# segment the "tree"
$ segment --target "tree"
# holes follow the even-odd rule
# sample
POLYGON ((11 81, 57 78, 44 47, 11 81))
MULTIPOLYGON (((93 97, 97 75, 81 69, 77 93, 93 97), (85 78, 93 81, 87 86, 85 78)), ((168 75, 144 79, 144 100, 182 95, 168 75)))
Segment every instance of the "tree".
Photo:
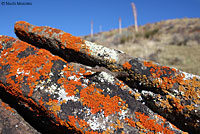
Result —
POLYGON ((131 4, 134 18, 135 26, 135 31, 138 32, 137 20, 137 16, 136 7, 134 3, 132 2, 131 4))

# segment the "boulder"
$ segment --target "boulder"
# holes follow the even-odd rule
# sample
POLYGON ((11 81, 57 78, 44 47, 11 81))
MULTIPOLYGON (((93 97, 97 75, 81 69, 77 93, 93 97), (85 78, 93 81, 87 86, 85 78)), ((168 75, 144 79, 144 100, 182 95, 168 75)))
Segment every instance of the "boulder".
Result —
MULTIPOLYGON (((27 43, 14 38, 6 36, 0 36, 0 90, 1 96, 4 96, 4 101, 9 103, 11 107, 18 110, 21 117, 23 117, 30 125, 36 129, 33 133, 35 132, 55 134, 74 133, 148 133, 185 133, 160 115, 154 112, 145 105, 135 99, 131 94, 134 90, 126 85, 124 82, 115 77, 113 72, 100 67, 95 68, 79 63, 64 60, 64 59, 51 53, 47 50, 38 48, 32 45, 27 43)), ((20 39, 19 33, 23 35, 27 33, 26 38, 28 39, 28 33, 18 29, 18 35, 20 39)), ((130 69, 130 63, 127 63, 123 66, 125 71, 130 69)), ((60 47, 56 48, 53 43, 51 49, 57 49, 58 53, 60 51, 60 47)), ((53 36, 57 34, 59 30, 54 29, 53 36)), ((33 37, 35 41, 40 39, 33 36, 32 33, 31 41, 33 37)), ((28 23, 26 23, 25 28, 27 31, 29 28, 28 23)), ((15 25, 23 26, 21 22, 15 25)), ((40 37, 45 39, 48 40, 48 37, 40 37)), ((78 40, 82 40, 77 37, 75 43, 78 40)), ((72 57, 66 57, 70 59, 72 57)))
MULTIPOLYGON (((4 102, 0 99, 0 133, 3 134, 34 134, 40 134, 37 130, 32 127, 28 122, 26 122, 22 116, 20 116, 16 110, 12 108, 6 103, 4 102)), ((2 99, 4 97, 0 95, 2 99)))
POLYGON ((73 62, 82 64, 88 66, 92 67, 93 71, 100 72, 103 70, 107 70, 107 72, 119 80, 123 81, 125 85, 129 86, 128 92, 131 96, 132 99, 139 101, 144 104, 153 111, 164 117, 169 121, 176 125, 179 128, 185 131, 196 133, 200 132, 200 109, 199 111, 200 103, 200 77, 198 76, 183 72, 175 68, 160 65, 156 63, 138 58, 132 57, 120 51, 101 46, 74 36, 61 30, 53 28, 46 26, 35 26, 23 21, 20 21, 15 24, 15 32, 19 39, 29 43, 35 46, 40 48, 44 48, 50 51, 55 55, 57 55, 69 62, 73 62))

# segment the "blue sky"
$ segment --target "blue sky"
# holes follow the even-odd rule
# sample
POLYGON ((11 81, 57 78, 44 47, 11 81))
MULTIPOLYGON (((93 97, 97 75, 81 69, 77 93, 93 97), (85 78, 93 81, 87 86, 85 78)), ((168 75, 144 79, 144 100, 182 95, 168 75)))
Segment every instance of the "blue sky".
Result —
POLYGON ((61 29, 66 32, 70 33, 76 36, 86 35, 90 34, 90 23, 92 19, 94 23, 94 33, 99 32, 99 26, 102 25, 102 31, 106 31, 118 28, 118 20, 120 16, 122 19, 122 27, 127 27, 134 24, 134 19, 132 13, 131 2, 134 2, 136 6, 138 15, 138 24, 143 25, 149 23, 157 22, 163 20, 188 17, 193 18, 200 17, 200 0, 0 0, 0 2, 31 2, 32 5, 17 6, 17 5, 0 5, 0 35, 6 35, 16 37, 14 33, 14 23, 17 21, 23 20, 35 25, 42 26, 50 26, 56 28, 61 29))

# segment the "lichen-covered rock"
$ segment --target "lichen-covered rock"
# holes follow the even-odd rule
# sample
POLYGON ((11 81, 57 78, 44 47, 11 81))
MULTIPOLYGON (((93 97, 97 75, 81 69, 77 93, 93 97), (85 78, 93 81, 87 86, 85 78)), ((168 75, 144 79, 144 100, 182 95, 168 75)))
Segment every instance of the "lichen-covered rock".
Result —
POLYGON ((32 44, 39 47, 49 49, 52 53, 56 54, 69 61, 73 61, 92 66, 96 66, 96 65, 105 67, 115 74, 119 74, 121 80, 133 89, 126 90, 137 100, 143 102, 151 109, 156 112, 163 116, 183 130, 192 132, 193 133, 198 133, 200 130, 200 109, 199 111, 200 103, 200 77, 177 70, 177 69, 159 65, 159 64, 148 61, 142 59, 131 57, 120 51, 112 49, 107 48, 81 39, 73 36, 61 30, 45 26, 39 27, 40 26, 35 26, 23 21, 15 23, 15 32, 18 37, 22 40, 32 44), (120 75, 121 74, 126 74, 124 75, 120 75))
POLYGON ((42 133, 113 133, 138 133, 142 132, 147 133, 184 133, 161 116, 155 113, 146 106, 133 98, 129 93, 128 87, 121 81, 120 81, 107 72, 95 72, 91 67, 75 63, 65 61, 61 58, 52 54, 48 51, 43 49, 39 49, 27 43, 11 37, 5 36, 0 36, 0 85, 1 89, 0 92, 3 96, 8 95, 7 100, 15 100, 11 103, 23 111, 25 111, 20 115, 27 118, 25 121, 32 122, 32 126, 42 133))

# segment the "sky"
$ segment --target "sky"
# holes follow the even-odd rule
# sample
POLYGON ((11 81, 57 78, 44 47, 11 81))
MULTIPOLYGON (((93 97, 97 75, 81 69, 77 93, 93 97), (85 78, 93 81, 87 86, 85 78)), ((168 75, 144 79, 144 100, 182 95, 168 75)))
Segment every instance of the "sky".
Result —
POLYGON ((131 2, 134 2, 136 6, 138 17, 138 25, 143 25, 148 23, 152 23, 170 19, 183 18, 200 18, 200 0, 0 0, 0 35, 6 35, 16 37, 14 33, 14 25, 16 21, 26 21, 34 25, 41 26, 48 26, 60 29, 66 32, 76 36, 81 36, 90 34, 90 24, 93 19, 94 33, 98 33, 100 30, 100 26, 102 27, 102 31, 107 31, 118 28, 118 21, 120 16, 122 20, 122 27, 124 28, 130 26, 134 24, 134 19, 131 6, 131 2), (33 5, 7 5, 6 2, 15 2, 13 3, 22 2, 28 2, 33 5))

